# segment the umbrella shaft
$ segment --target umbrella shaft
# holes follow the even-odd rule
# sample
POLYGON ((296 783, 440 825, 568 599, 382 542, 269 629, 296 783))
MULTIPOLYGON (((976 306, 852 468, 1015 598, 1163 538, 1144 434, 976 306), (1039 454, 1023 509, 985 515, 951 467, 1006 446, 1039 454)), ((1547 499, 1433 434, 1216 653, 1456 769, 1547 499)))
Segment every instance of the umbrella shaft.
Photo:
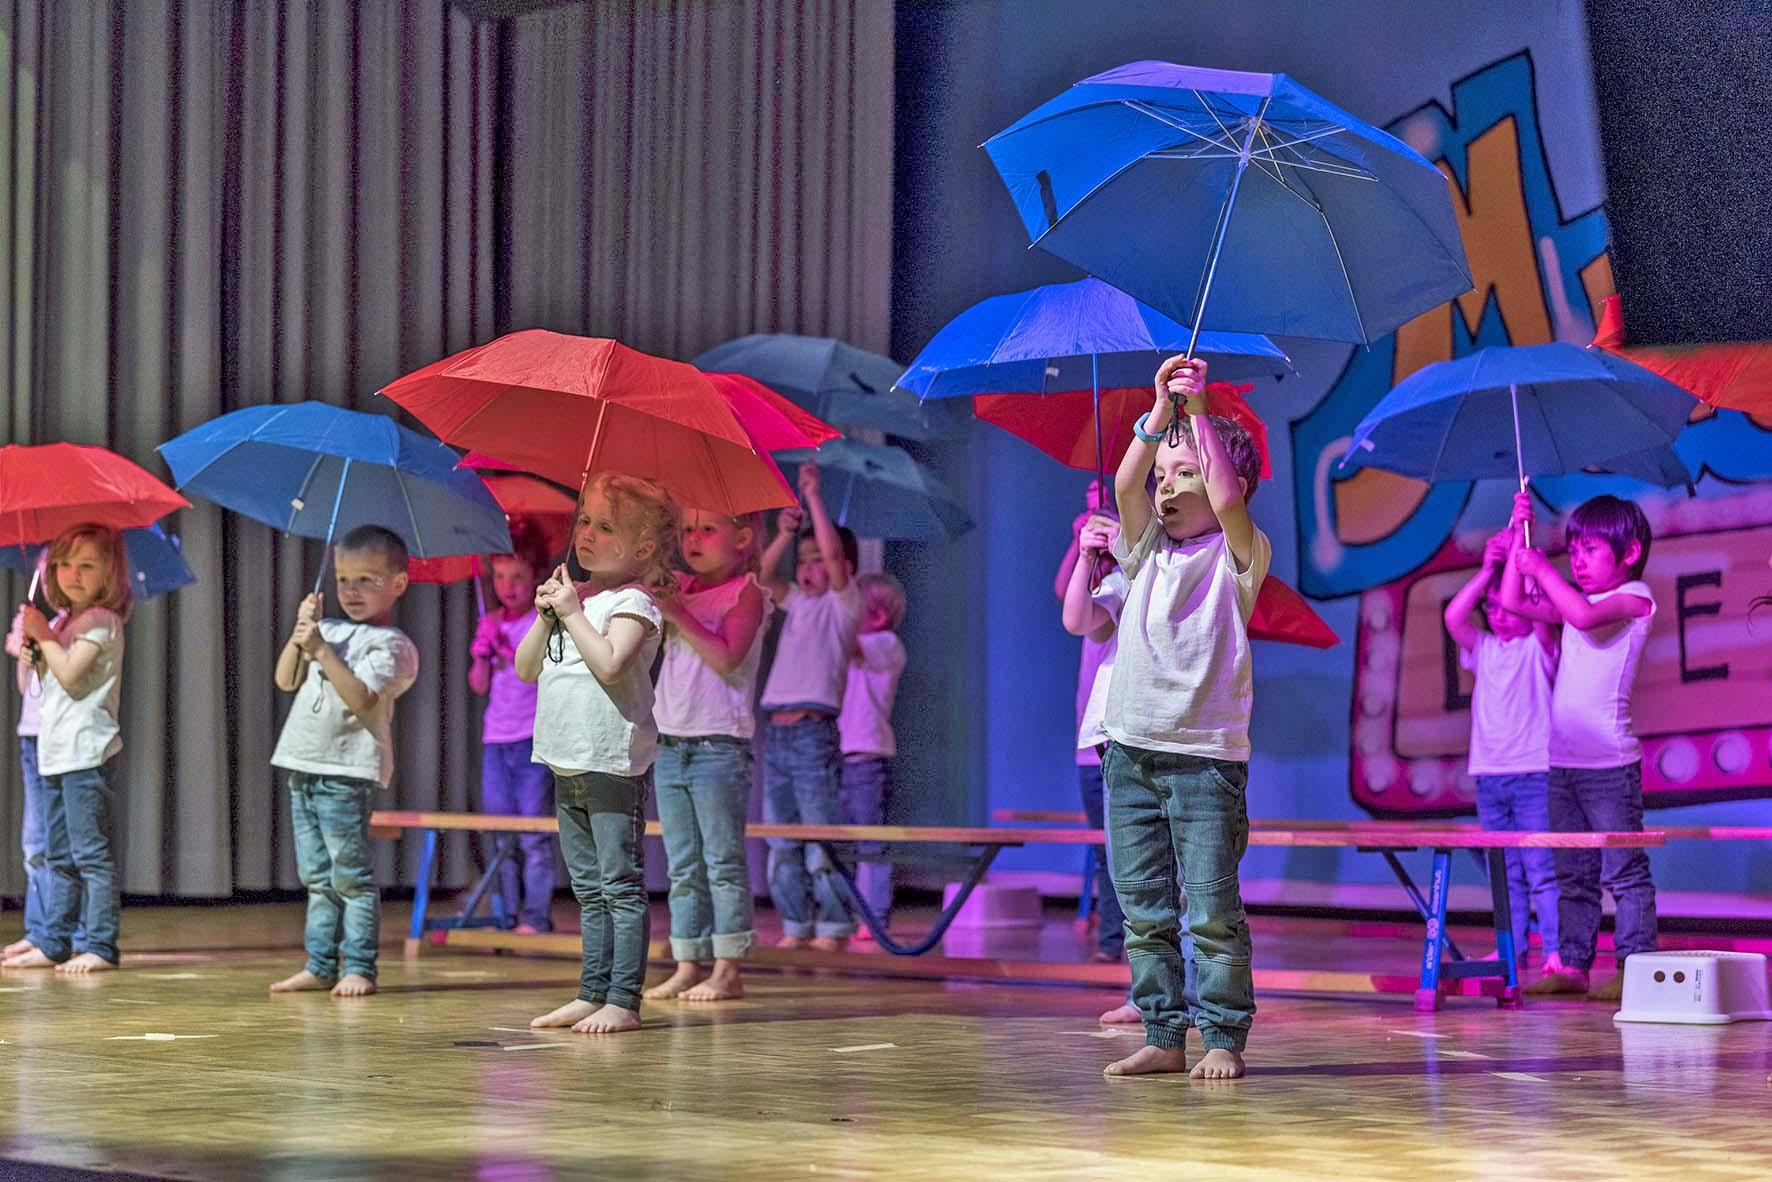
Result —
POLYGON ((1264 99, 1249 127, 1227 195, 1221 210, 1209 250, 1208 261, 1191 319, 1190 334, 1186 355, 1191 359, 1194 355, 1230 220, 1242 178, 1247 168, 1255 139, 1261 127, 1270 99, 1264 99))

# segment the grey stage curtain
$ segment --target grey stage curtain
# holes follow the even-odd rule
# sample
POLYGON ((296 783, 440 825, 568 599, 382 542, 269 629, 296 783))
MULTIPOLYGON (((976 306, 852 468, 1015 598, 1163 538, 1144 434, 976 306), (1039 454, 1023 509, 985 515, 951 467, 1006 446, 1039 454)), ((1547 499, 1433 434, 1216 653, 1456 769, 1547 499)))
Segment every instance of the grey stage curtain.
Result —
MULTIPOLYGON (((372 391, 404 371, 512 328, 534 326, 622 338, 637 346, 683 356, 729 335, 776 330, 842 335, 876 349, 887 341, 892 101, 891 7, 858 0, 597 4, 478 24, 446 1, 0 0, 0 380, 5 392, 0 441, 103 443, 164 476, 154 445, 215 415, 249 404, 310 398, 394 414, 372 391)), ((171 519, 200 584, 139 607, 129 627, 123 693, 126 774, 120 827, 128 892, 215 897, 296 884, 283 802, 268 762, 288 702, 270 684, 275 652, 320 561, 319 548, 201 503, 171 519)), ((464 685, 474 607, 466 588, 417 587, 403 601, 398 620, 420 646, 424 670, 397 710, 398 773, 383 807, 464 809, 478 799, 478 709, 464 685)), ((11 751, 0 763, 0 892, 18 894, 19 773, 11 751)), ((417 850, 382 849, 381 882, 411 882, 417 850)), ((468 847, 446 841, 441 880, 459 884, 472 873, 468 847)), ((18 704, 7 690, 9 734, 18 704)))

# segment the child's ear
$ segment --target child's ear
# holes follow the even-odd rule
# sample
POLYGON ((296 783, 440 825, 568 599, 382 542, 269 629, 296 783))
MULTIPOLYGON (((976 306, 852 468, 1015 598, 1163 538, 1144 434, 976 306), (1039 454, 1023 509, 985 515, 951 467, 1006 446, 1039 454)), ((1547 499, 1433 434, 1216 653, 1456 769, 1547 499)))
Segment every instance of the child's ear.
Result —
POLYGON ((650 561, 657 552, 658 548, 656 540, 648 538, 636 547, 634 554, 636 560, 642 562, 650 561))
POLYGON ((392 581, 393 592, 396 598, 402 596, 411 584, 408 571, 402 570, 394 575, 392 581))
POLYGON ((1627 546, 1619 565, 1628 568, 1635 566, 1642 559, 1642 547, 1640 542, 1633 540, 1627 546))

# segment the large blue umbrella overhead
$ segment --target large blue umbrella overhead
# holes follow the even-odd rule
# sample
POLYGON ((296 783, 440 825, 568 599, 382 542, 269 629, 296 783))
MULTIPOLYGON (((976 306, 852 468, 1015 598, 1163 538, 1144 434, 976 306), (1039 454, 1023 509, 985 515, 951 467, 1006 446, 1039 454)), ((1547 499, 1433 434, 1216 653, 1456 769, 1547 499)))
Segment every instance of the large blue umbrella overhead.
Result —
POLYGON ((779 334, 753 334, 723 343, 694 358, 692 363, 702 371, 739 373, 759 381, 824 420, 843 428, 873 429, 904 438, 925 441, 952 437, 964 431, 968 416, 958 408, 922 405, 913 395, 892 389, 903 368, 896 362, 834 338, 779 334))
MULTIPOLYGON (((1191 329, 1097 278, 989 297, 955 316, 931 338, 896 383, 928 400, 990 393, 1039 393, 1149 385, 1163 357, 1186 349, 1192 336, 1191 329)), ((1248 333, 1201 333, 1196 352, 1209 360, 1213 379, 1234 381, 1281 376, 1291 367, 1283 351, 1265 336, 1248 333)))
POLYGON ((1239 73, 1145 60, 1080 81, 987 141, 984 147, 1003 178, 1032 241, 1193 328, 1371 343, 1420 313, 1472 288, 1472 281, 1444 175, 1402 141, 1352 116, 1283 74, 1239 73))
POLYGON ((811 460, 820 468, 822 497, 835 522, 863 536, 907 541, 946 542, 973 528, 975 524, 954 494, 932 473, 899 448, 842 438, 823 443, 817 450, 799 449, 774 453, 785 470, 811 460))
POLYGON ((250 407, 215 418, 158 447, 179 487, 291 534, 330 540, 366 523, 384 526, 402 537, 415 558, 510 551, 506 514, 474 472, 457 467, 462 456, 441 443, 400 426, 390 418, 311 401, 250 407))
MULTIPOLYGON (((177 536, 165 533, 157 522, 146 527, 123 530, 126 559, 131 579, 132 596, 138 601, 156 597, 197 582, 196 576, 184 559, 177 536)), ((35 545, 27 550, 16 547, 0 547, 0 566, 20 572, 34 570, 44 547, 35 545)))

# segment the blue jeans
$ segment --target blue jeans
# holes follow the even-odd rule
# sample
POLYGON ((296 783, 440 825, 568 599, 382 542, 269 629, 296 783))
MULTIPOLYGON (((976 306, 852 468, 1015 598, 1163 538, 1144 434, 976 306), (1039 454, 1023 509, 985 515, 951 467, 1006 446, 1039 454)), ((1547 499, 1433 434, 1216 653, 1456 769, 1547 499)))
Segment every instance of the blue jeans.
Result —
POLYGON ((1189 1025, 1198 1026, 1206 1049, 1243 1050, 1255 1011, 1249 931, 1239 890, 1238 865, 1249 841, 1246 805, 1247 765, 1111 744, 1104 760, 1110 859, 1114 883, 1126 920, 1126 948, 1132 976, 1132 1001, 1142 1013, 1148 1045, 1179 1049, 1189 1025), (1198 998, 1189 997, 1181 919, 1184 887, 1187 924, 1192 933, 1198 998))
MULTIPOLYGON (((882 825, 885 821, 886 803, 892 789, 892 759, 883 756, 861 755, 845 757, 840 770, 840 789, 846 822, 858 825, 882 825)), ((854 877, 859 896, 883 924, 889 921, 893 897, 892 864, 884 862, 857 862, 854 877)), ((857 843, 857 852, 877 855, 883 849, 879 843, 857 843)))
POLYGON ((649 945, 648 899, 644 879, 644 804, 651 785, 650 773, 635 778, 594 772, 555 778, 556 807, 561 843, 575 897, 580 903, 582 954, 579 999, 595 1005, 609 1004, 638 1012, 649 945))
MULTIPOLYGON (((1094 878, 1093 891, 1097 906, 1098 924, 1097 942, 1100 952, 1116 961, 1123 955, 1125 946, 1124 917, 1116 892, 1112 886, 1109 871, 1109 855, 1106 846, 1093 851, 1094 878)), ((1077 765, 1078 782, 1084 811, 1090 828, 1103 829, 1105 821, 1104 780, 1100 764, 1077 765)))
POLYGON ((76 952, 74 937, 79 930, 85 932, 78 951, 91 952, 113 964, 119 963, 120 891, 114 849, 114 806, 118 761, 114 758, 99 767, 42 777, 45 854, 49 880, 40 940, 32 941, 47 958, 60 963, 76 952))
MULTIPOLYGON (((1523 958, 1527 951, 1528 909, 1537 914, 1545 956, 1559 949, 1558 897, 1555 864, 1550 848, 1522 848, 1504 851, 1515 954, 1523 958)), ((1482 829, 1494 831, 1549 831, 1548 773, 1541 773, 1475 776, 1477 788, 1477 816, 1482 829)))
MULTIPOLYGON (((765 754, 764 798, 765 820, 775 823, 843 824, 840 782, 841 757, 836 719, 816 717, 785 725, 770 724, 765 754)), ((821 845, 771 837, 769 841, 768 874, 772 900, 787 936, 848 937, 855 932, 855 923, 832 881, 834 872, 821 845)))
POLYGON ((379 939, 380 901, 374 875, 369 833, 369 819, 378 785, 374 781, 290 771, 287 775, 298 875, 308 894, 304 939, 308 972, 325 980, 339 977, 341 958, 344 972, 375 980, 379 939))
MULTIPOLYGON (((1641 849, 1560 849, 1555 849, 1561 958, 1566 967, 1587 970, 1593 963, 1601 920, 1601 887, 1611 892, 1615 902, 1615 952, 1620 968, 1629 955, 1658 949, 1656 900, 1647 850, 1641 849)), ((1606 831, 1642 831, 1643 815, 1640 762, 1606 769, 1550 768, 1548 787, 1549 828, 1557 832, 1606 831)))
POLYGON ((668 862, 671 951, 678 961, 745 958, 754 943, 754 907, 744 835, 753 781, 754 761, 750 741, 731 736, 661 737, 654 773, 658 810, 668 862))
MULTIPOLYGON (((545 816, 553 812, 551 771, 545 765, 532 762, 532 740, 527 739, 504 743, 490 743, 483 746, 481 793, 481 811, 495 815, 545 816)), ((552 931, 551 907, 555 884, 555 839, 547 834, 527 833, 517 835, 520 855, 502 861, 497 884, 505 907, 524 922, 542 931, 552 931)), ((494 857, 499 840, 512 835, 489 834, 484 844, 486 858, 494 857)))
POLYGON ((21 842, 26 878, 23 917, 26 938, 36 944, 42 936, 50 885, 47 857, 45 807, 45 788, 37 766, 37 737, 19 735, 19 756, 23 793, 21 831, 21 842))

